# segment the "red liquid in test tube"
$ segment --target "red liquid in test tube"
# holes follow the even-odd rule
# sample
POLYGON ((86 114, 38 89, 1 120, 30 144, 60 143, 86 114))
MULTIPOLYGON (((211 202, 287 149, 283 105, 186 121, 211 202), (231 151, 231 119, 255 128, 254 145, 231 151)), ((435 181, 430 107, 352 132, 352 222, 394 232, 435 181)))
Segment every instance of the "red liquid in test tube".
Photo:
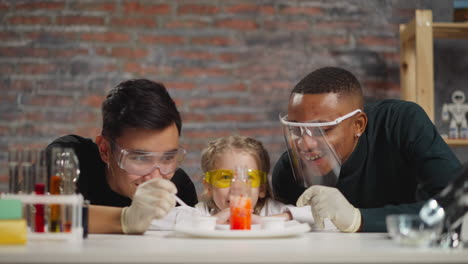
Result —
MULTIPOLYGON (((44 232, 44 205, 42 204, 36 204, 34 205, 35 209, 35 232, 40 232, 40 233, 44 232)), ((39 195, 43 195, 45 190, 45 184, 43 183, 39 183, 35 184, 35 194, 39 195)))

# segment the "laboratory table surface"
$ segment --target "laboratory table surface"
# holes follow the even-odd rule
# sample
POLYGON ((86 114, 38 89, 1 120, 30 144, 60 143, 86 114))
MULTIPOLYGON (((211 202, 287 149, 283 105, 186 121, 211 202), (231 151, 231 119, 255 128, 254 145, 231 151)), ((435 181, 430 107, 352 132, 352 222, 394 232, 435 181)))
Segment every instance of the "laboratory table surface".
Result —
POLYGON ((468 263, 468 249, 415 248, 398 245, 384 233, 351 233, 329 232, 309 232, 299 236, 282 238, 244 238, 240 239, 224 238, 198 238, 185 236, 168 231, 149 231, 142 235, 128 235, 90 234, 88 238, 79 243, 48 241, 29 241, 25 246, 0 246, 0 263, 270 263, 420 263, 468 263))

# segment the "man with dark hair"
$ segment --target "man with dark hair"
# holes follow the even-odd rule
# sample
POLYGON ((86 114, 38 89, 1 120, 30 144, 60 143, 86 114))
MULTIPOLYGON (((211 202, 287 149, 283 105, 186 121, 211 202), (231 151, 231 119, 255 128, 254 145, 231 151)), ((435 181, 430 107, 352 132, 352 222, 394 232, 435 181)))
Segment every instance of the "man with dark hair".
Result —
POLYGON ((102 134, 96 137, 95 142, 75 135, 64 136, 51 143, 47 149, 49 153, 55 147, 69 147, 73 148, 79 160, 80 174, 77 185, 78 191, 91 202, 89 222, 89 231, 95 233, 144 233, 153 218, 162 218, 175 204, 174 193, 189 205, 194 205, 198 202, 195 188, 189 176, 178 166, 185 156, 185 150, 179 146, 179 137, 181 133, 181 118, 174 102, 162 84, 143 79, 124 81, 110 91, 102 105, 102 115, 103 119, 102 134))
POLYGON ((299 206, 310 205, 318 228, 323 227, 323 219, 330 219, 342 232, 382 232, 386 230, 385 217, 390 214, 410 213, 417 214, 425 201, 439 192, 450 182, 461 165, 439 134, 424 110, 415 103, 398 100, 384 100, 363 106, 363 94, 358 80, 349 72, 341 68, 325 67, 310 73, 295 86, 289 99, 287 115, 280 117, 288 149, 280 158, 275 166, 272 177, 274 197, 287 203, 295 203, 299 206))

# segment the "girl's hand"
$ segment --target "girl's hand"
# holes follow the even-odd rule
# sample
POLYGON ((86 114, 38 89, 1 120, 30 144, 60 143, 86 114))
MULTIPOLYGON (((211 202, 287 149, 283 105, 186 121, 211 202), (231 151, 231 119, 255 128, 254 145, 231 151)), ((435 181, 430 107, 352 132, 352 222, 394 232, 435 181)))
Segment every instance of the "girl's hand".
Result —
POLYGON ((216 215, 217 219, 216 223, 219 224, 229 224, 230 216, 230 207, 226 208, 214 215, 215 217, 216 215))

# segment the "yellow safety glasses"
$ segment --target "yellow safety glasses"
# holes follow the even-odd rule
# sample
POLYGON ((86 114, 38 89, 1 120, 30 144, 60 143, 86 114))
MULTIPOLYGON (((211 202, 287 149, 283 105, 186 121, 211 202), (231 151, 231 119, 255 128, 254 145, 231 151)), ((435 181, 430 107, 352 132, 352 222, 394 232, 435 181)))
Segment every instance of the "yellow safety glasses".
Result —
MULTIPOLYGON (((209 171, 205 173, 205 181, 215 187, 220 188, 225 188, 230 187, 231 183, 233 177, 235 172, 232 170, 218 169, 220 170, 215 170, 209 171)), ((251 170, 249 169, 247 173, 248 174, 252 189, 253 188, 258 188, 262 184, 266 183, 266 178, 267 174, 263 171, 257 170, 251 170)))

